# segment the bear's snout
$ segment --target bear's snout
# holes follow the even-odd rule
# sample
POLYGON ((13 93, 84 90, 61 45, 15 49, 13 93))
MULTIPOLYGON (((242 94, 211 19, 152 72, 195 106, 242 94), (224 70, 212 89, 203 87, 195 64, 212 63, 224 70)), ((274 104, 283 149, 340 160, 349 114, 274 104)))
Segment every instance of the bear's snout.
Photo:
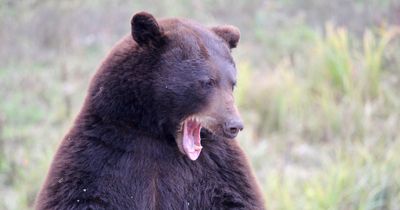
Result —
POLYGON ((239 132, 239 131, 243 130, 244 127, 242 121, 239 119, 231 119, 233 120, 229 120, 224 123, 223 128, 224 135, 229 138, 235 138, 239 132))

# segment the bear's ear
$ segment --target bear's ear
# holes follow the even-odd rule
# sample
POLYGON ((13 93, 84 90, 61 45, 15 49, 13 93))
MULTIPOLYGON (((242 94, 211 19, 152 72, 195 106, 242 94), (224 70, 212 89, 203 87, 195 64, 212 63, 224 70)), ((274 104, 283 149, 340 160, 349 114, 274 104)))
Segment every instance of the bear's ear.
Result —
POLYGON ((132 17, 131 24, 131 33, 134 40, 141 46, 160 47, 165 41, 165 37, 162 30, 159 26, 155 18, 150 14, 146 12, 140 12, 136 14, 132 17))
POLYGON ((236 47, 239 41, 240 37, 240 32, 238 28, 234 26, 228 25, 224 25, 222 26, 218 26, 211 28, 212 31, 227 42, 230 48, 231 49, 236 47))

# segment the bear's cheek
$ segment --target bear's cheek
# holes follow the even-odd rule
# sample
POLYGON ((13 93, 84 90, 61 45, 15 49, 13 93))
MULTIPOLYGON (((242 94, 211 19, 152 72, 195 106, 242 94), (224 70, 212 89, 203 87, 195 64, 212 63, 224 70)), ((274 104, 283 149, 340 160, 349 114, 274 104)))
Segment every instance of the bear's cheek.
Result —
POLYGON ((185 108, 185 107, 190 110, 190 114, 197 113, 195 112, 200 112, 203 108, 208 106, 209 102, 209 98, 207 94, 203 94, 197 93, 198 94, 188 96, 184 96, 184 103, 181 104, 186 104, 181 108, 185 108))

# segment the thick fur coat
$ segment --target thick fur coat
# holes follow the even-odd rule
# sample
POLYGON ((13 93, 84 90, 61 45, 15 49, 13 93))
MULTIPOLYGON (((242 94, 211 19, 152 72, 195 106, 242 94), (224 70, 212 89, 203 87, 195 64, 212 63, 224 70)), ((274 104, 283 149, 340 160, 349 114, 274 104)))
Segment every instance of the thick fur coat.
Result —
POLYGON ((235 27, 227 26, 208 28, 187 20, 177 19, 164 19, 158 21, 148 13, 143 12, 135 15, 131 22, 132 32, 118 43, 105 59, 92 80, 84 105, 70 130, 61 143, 53 161, 46 180, 36 200, 36 209, 184 209, 264 209, 261 194, 243 152, 233 138, 243 127, 240 123, 237 110, 234 106, 232 93, 236 77, 236 69, 229 51, 237 45, 239 38, 239 32, 235 27), (195 115, 201 119, 201 143, 192 151, 190 145, 192 136, 181 133, 187 130, 187 118, 195 115))

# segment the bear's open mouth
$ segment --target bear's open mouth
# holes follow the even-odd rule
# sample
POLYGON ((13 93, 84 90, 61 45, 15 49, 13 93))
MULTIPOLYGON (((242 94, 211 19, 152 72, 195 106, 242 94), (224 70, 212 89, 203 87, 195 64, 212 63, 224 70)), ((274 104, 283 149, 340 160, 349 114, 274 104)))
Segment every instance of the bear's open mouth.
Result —
POLYGON ((202 148, 201 141, 200 132, 202 127, 200 121, 200 120, 193 116, 192 117, 188 117, 183 123, 182 127, 181 140, 181 152, 182 152, 188 156, 191 160, 196 160, 199 156, 201 152, 202 148))

